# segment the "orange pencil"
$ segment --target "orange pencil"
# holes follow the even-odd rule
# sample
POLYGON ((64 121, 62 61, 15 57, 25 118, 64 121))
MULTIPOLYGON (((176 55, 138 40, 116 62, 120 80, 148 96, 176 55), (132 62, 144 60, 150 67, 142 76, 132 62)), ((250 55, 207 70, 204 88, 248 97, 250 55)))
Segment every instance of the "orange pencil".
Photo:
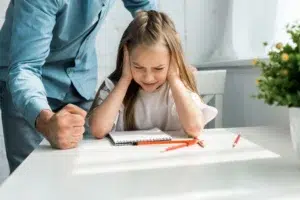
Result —
POLYGON ((165 149, 165 151, 168 151, 177 149, 193 145, 197 143, 198 141, 198 139, 192 139, 194 140, 190 140, 186 142, 183 144, 172 146, 165 149))
POLYGON ((232 146, 233 149, 237 144, 239 140, 241 135, 239 133, 235 140, 232 146))
POLYGON ((188 146, 188 144, 186 143, 178 145, 177 145, 166 148, 165 151, 168 151, 177 149, 182 148, 188 146))

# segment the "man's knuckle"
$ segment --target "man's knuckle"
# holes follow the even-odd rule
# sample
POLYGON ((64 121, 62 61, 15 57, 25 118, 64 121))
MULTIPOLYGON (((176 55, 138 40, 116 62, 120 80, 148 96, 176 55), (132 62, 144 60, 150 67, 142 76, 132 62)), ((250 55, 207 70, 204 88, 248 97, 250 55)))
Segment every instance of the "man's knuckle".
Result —
POLYGON ((73 107, 73 105, 69 103, 64 107, 68 108, 73 107))
POLYGON ((70 123, 67 116, 66 118, 59 120, 59 126, 61 129, 65 129, 70 126, 70 123))
POLYGON ((83 135, 80 135, 79 137, 79 141, 81 141, 83 139, 83 135))
POLYGON ((82 116, 79 121, 80 121, 81 125, 84 125, 85 124, 85 120, 82 116))

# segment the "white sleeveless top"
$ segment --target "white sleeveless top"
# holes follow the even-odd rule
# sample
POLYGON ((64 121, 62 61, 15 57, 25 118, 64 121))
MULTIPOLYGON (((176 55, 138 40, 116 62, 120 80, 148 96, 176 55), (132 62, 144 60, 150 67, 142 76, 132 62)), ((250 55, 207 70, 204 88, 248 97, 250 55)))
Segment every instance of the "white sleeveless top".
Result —
MULTIPOLYGON (((138 130, 142 130, 154 128, 156 127, 164 131, 170 131, 181 130, 182 128, 176 109, 176 107, 169 84, 166 82, 162 86, 152 93, 148 93, 140 89, 134 107, 135 124, 138 130)), ((198 94, 191 92, 190 93, 196 104, 202 112, 202 116, 204 125, 210 121, 215 118, 218 112, 216 108, 207 105, 202 102, 198 94)), ((96 98, 96 106, 101 104, 107 97, 114 87, 113 82, 107 78, 104 80, 105 86, 100 90, 99 94, 96 98)), ((124 106, 122 105, 119 111, 119 113, 115 120, 114 131, 124 131, 124 122, 123 120, 124 106)))

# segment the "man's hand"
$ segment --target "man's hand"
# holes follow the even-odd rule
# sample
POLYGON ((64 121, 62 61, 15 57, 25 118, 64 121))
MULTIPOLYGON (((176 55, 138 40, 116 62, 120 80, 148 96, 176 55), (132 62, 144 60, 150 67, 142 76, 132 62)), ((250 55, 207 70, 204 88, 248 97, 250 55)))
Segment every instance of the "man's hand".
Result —
POLYGON ((86 111, 72 104, 68 104, 62 109, 59 112, 55 113, 49 110, 43 110, 40 114, 36 121, 36 129, 43 134, 50 143, 53 148, 63 149, 67 149, 76 147, 83 138, 83 134, 85 130, 84 126, 85 122, 86 111))

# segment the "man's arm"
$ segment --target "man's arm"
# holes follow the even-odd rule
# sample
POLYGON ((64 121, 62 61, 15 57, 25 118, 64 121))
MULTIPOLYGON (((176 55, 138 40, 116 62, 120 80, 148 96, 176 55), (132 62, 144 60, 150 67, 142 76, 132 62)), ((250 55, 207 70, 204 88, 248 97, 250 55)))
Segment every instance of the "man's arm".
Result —
POLYGON ((74 105, 69 104, 62 109, 57 113, 53 113, 47 101, 47 95, 42 80, 42 68, 50 51, 50 45, 52 38, 52 32, 56 22, 56 15, 59 10, 59 6, 56 0, 49 0, 45 1, 37 0, 17 0, 14 6, 14 18, 12 31, 11 54, 11 62, 9 67, 8 84, 9 89, 12 95, 13 102, 18 110, 20 111, 28 122, 40 132, 41 132, 50 143, 52 147, 63 149, 72 148, 76 147, 83 136, 86 112, 82 109, 74 105))
POLYGON ((56 0, 49 0, 45 1, 35 0, 14 1, 14 16, 12 29, 11 44, 10 50, 11 58, 9 67, 8 84, 9 89, 12 95, 13 102, 17 109, 21 111, 26 120, 34 127, 36 118, 42 110, 51 110, 47 100, 46 92, 42 82, 42 68, 49 53, 50 49, 50 45, 52 38, 52 31, 56 22, 56 14, 58 11, 58 5, 56 0))
POLYGON ((134 17, 136 13, 137 12, 141 10, 157 10, 157 4, 156 0, 123 0, 124 5, 126 8, 131 14, 134 17))

